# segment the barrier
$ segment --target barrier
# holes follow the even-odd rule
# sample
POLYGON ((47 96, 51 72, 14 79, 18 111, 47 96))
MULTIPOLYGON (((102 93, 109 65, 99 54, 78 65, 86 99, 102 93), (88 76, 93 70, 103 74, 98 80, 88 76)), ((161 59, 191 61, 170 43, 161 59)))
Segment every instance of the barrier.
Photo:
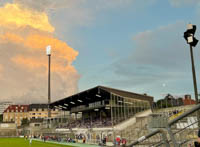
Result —
POLYGON ((200 108, 200 104, 198 104, 191 109, 177 116, 172 120, 168 121, 168 123, 164 126, 162 125, 163 128, 162 129, 158 128, 156 129, 152 132, 146 135, 141 137, 136 141, 133 142, 126 146, 129 146, 127 147, 136 146, 142 146, 140 145, 146 146, 144 145, 151 146, 165 146, 167 147, 172 146, 177 147, 184 146, 188 146, 186 145, 188 142, 192 142, 192 144, 197 137, 197 133, 199 124, 197 117, 197 113, 199 113, 200 108), (151 138, 158 136, 159 134, 161 137, 162 138, 158 139, 160 137, 157 137, 158 141, 152 141, 151 138))

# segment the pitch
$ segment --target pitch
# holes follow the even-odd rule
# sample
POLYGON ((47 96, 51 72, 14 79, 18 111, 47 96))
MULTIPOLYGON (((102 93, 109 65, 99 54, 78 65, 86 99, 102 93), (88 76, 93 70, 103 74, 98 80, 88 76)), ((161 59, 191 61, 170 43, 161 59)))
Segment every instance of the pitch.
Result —
POLYGON ((29 140, 26 140, 22 138, 0 138, 0 147, 71 147, 73 146, 63 145, 50 143, 44 142, 46 143, 42 142, 33 140, 31 144, 30 145, 29 140))

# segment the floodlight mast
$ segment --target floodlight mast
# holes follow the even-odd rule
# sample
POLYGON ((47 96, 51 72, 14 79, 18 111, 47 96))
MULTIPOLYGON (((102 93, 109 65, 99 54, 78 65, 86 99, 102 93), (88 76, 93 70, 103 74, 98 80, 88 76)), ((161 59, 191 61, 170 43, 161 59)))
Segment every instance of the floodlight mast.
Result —
POLYGON ((48 57, 48 118, 52 117, 51 116, 50 104, 51 102, 51 90, 50 83, 51 85, 50 80, 50 74, 51 60, 51 47, 49 44, 46 48, 46 53, 48 57))
MULTIPOLYGON (((197 45, 198 41, 194 36, 194 35, 196 31, 196 25, 188 24, 187 26, 187 30, 188 31, 184 32, 184 37, 188 44, 189 44, 190 48, 191 61, 192 67, 193 81, 194 89, 196 104, 198 104, 199 103, 198 98, 198 92, 197 88, 196 75, 194 62, 193 51, 193 47, 195 47, 197 45)), ((197 116, 198 122, 198 126, 200 129, 200 114, 199 110, 197 116)))

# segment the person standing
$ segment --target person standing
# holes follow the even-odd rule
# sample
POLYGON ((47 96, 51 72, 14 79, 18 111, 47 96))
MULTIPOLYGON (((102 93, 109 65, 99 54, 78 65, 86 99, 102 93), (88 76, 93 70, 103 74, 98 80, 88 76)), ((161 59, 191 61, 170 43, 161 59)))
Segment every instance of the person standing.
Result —
POLYGON ((30 138, 29 143, 31 146, 32 142, 32 138, 30 138))

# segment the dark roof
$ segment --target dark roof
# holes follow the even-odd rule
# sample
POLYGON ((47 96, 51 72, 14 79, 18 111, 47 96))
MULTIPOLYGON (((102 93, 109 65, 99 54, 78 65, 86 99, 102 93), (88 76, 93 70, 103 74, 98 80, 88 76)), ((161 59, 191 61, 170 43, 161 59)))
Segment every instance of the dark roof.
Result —
POLYGON ((65 107, 64 104, 67 104, 67 110, 69 110, 73 107, 79 106, 82 105, 86 105, 89 103, 95 102, 97 101, 108 100, 110 99, 110 95, 113 94, 123 97, 133 98, 136 99, 149 101, 151 103, 153 102, 153 98, 152 96, 148 96, 143 94, 137 94, 135 93, 122 90, 111 88, 103 86, 98 86, 81 92, 65 98, 51 103, 50 107, 53 108, 54 106, 58 106, 60 105, 64 107, 63 109, 65 109, 66 105, 65 107), (98 97, 97 94, 100 94, 101 96, 102 97, 98 97), (83 102, 79 102, 80 99, 83 102))
POLYGON ((32 111, 32 109, 43 109, 48 108, 48 105, 46 104, 30 104, 28 110, 28 111, 32 111))
POLYGON ((98 86, 98 87, 107 91, 114 94, 124 97, 135 98, 136 99, 147 100, 147 96, 148 98, 153 100, 153 97, 151 96, 149 96, 145 94, 139 94, 127 91, 116 89, 103 86, 98 86))
POLYGON ((18 110, 18 112, 22 111, 23 112, 27 112, 28 108, 28 105, 11 105, 6 109, 3 111, 5 112, 9 111, 10 113, 13 109, 13 112, 17 112, 18 110))

